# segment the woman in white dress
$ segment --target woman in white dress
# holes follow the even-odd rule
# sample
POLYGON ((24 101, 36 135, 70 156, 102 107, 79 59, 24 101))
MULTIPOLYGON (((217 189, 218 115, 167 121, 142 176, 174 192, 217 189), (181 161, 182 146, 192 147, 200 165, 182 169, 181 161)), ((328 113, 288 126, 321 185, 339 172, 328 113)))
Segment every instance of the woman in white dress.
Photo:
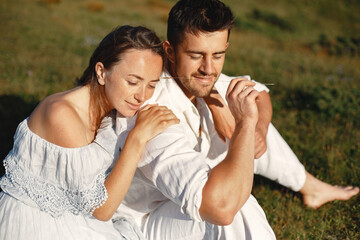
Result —
POLYGON ((171 125, 175 124, 179 121, 171 111, 162 106, 150 105, 140 108, 152 95, 163 68, 163 52, 161 42, 155 33, 143 27, 122 26, 109 33, 101 42, 91 57, 89 64, 83 75, 78 81, 78 86, 68 91, 54 94, 44 99, 27 119, 20 123, 14 137, 14 146, 3 162, 7 172, 0 180, 0 185, 3 191, 0 195, 0 239, 53 239, 142 239, 141 234, 125 219, 120 226, 115 227, 110 219, 125 196, 132 179, 146 142, 171 125), (112 119, 108 114, 114 114, 115 110, 123 117, 129 117, 138 114, 135 126, 128 136, 119 158, 115 159, 109 152, 118 152, 116 145, 116 136, 112 128, 112 119))

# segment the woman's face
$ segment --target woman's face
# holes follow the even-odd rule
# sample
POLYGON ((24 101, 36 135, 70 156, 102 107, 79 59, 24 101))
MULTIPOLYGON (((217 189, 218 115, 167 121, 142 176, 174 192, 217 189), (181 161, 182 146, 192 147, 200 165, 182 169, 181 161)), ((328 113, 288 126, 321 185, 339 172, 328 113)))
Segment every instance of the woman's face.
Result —
POLYGON ((147 100, 154 94, 155 87, 159 80, 162 70, 163 61, 161 56, 149 50, 141 50, 131 49, 121 54, 121 60, 109 70, 102 71, 99 78, 98 66, 99 62, 96 66, 96 70, 98 74, 98 82, 105 87, 105 95, 110 105, 111 109, 116 109, 122 116, 127 117, 133 116, 136 112, 143 104, 147 100))

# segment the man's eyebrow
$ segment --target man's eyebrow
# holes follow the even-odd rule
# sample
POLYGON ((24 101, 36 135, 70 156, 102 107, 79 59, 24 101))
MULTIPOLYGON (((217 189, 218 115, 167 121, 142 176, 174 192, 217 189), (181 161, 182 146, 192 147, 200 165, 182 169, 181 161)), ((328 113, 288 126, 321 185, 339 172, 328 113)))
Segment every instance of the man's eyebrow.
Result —
MULTIPOLYGON (((205 52, 199 51, 188 50, 187 52, 186 50, 186 53, 191 54, 201 54, 201 55, 205 54, 205 52)), ((212 55, 223 54, 227 53, 226 52, 225 50, 221 51, 220 51, 212 53, 212 55)))
MULTIPOLYGON (((127 76, 131 76, 136 78, 142 81, 145 79, 143 78, 142 77, 135 74, 130 74, 127 76)), ((159 79, 156 79, 152 80, 149 81, 153 82, 157 82, 161 80, 159 79)))

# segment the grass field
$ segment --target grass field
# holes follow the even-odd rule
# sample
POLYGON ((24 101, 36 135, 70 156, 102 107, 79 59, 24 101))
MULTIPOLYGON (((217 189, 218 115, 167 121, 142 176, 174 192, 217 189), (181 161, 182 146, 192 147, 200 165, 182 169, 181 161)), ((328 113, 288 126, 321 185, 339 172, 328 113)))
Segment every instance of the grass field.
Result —
MULTIPOLYGON (((230 75, 250 74, 257 81, 275 83, 270 88, 274 108, 273 123, 296 153, 308 171, 320 179, 333 184, 360 185, 360 2, 356 0, 322 0, 312 1, 276 0, 255 0, 231 1, 226 2, 237 16, 236 25, 231 36, 224 72, 230 75)), ((29 114, 42 98, 52 93, 65 90, 74 86, 74 80, 81 75, 95 46, 108 32, 118 25, 144 25, 156 31, 163 40, 166 35, 167 12, 176 1, 172 0, 89 0, 1 0, 0 5, 0 20, 3 24, 0 30, 0 158, 4 158, 12 146, 12 138, 18 123, 29 114)), ((360 196, 346 202, 334 202, 314 211, 303 207, 300 195, 260 177, 256 177, 253 193, 266 213, 269 221, 279 239, 360 239, 360 196)))

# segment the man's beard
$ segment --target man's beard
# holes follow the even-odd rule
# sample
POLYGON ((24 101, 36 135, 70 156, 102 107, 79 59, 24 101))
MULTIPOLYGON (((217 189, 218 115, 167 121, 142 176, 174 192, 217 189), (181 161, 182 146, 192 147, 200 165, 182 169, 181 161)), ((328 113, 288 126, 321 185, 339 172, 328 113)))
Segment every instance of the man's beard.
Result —
POLYGON ((208 96, 213 88, 218 76, 217 74, 211 74, 216 80, 209 85, 207 86, 202 86, 199 84, 197 84, 197 82, 194 78, 199 75, 198 73, 196 74, 192 74, 190 79, 187 78, 182 80, 182 84, 186 89, 189 93, 196 97, 200 98, 208 96))

